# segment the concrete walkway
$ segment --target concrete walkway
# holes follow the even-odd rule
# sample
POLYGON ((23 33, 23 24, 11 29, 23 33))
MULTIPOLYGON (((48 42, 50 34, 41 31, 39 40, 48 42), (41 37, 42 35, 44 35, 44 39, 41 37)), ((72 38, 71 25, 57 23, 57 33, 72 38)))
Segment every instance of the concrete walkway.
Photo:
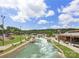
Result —
POLYGON ((13 45, 11 44, 7 44, 9 45, 1 46, 0 47, 0 51, 5 50, 11 47, 13 45))
MULTIPOLYGON (((67 47, 78 53, 79 53, 79 48, 77 48, 71 45, 65 43, 61 41, 59 43, 62 45, 67 47)), ((51 39, 57 42, 59 42, 53 37, 51 37, 51 39)))
MULTIPOLYGON (((1 54, 0 53, 0 57, 2 57, 16 50, 21 48, 23 46, 33 41, 33 39, 28 40, 30 41, 26 41, 20 45, 13 49, 5 53, 1 54)), ((6 47, 5 46, 5 48, 6 48, 6 47)))
MULTIPOLYGON (((4 46, 0 46, 0 51, 6 50, 7 49, 14 45, 20 44, 21 42, 18 42, 10 44, 4 46)), ((24 42, 25 42, 25 39, 23 39, 22 42, 24 42)), ((27 36, 26 39, 28 38, 27 36)))

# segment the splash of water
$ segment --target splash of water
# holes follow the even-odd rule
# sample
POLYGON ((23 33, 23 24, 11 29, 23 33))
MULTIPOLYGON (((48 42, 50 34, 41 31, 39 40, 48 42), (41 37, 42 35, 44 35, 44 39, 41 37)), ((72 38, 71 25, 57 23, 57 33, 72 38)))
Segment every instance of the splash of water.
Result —
POLYGON ((47 57, 45 58, 49 57, 52 57, 54 53, 55 55, 56 52, 50 43, 44 38, 37 38, 36 43, 34 44, 38 45, 38 46, 40 50, 41 55, 42 53, 42 57, 47 57))

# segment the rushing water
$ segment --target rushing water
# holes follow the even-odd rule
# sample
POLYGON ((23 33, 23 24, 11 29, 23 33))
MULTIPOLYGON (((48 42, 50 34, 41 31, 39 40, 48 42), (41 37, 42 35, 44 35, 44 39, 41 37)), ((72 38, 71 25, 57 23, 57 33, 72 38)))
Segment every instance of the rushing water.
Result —
POLYGON ((47 40, 43 38, 36 38, 36 42, 35 43, 31 43, 29 44, 24 48, 20 51, 13 55, 12 56, 12 57, 21 58, 53 58, 60 57, 59 53, 58 55, 58 50, 53 47, 52 46, 48 41, 47 43, 47 40))

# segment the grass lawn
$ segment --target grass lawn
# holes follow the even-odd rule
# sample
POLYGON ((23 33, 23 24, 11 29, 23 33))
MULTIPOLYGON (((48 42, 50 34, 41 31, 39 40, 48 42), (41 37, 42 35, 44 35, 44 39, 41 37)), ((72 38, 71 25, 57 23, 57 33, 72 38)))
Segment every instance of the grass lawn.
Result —
MULTIPOLYGON (((24 40, 26 37, 23 35, 13 35, 14 39, 10 39, 10 40, 4 42, 4 43, 5 45, 14 43, 19 42, 22 40, 24 40)), ((1 40, 0 42, 0 46, 4 45, 2 44, 3 42, 1 40)))
POLYGON ((62 45, 54 41, 51 43, 54 44, 62 50, 64 54, 67 58, 79 58, 79 53, 74 52, 73 50, 62 45))
MULTIPOLYGON (((30 38, 30 36, 26 35, 28 36, 20 35, 12 35, 16 38, 12 40, 10 40, 5 42, 5 45, 14 43, 19 42, 22 40, 26 40, 28 41, 30 38), (27 39, 25 39, 25 38, 26 38, 27 39), (20 41, 20 39, 21 39, 21 40, 20 41)), ((18 45, 12 46, 9 48, 3 51, 0 51, 1 55, 3 53, 5 53, 9 51, 14 48, 15 48, 21 44, 16 44, 18 45)), ((0 47, 2 45, 2 41, 0 44, 1 44, 0 47)))

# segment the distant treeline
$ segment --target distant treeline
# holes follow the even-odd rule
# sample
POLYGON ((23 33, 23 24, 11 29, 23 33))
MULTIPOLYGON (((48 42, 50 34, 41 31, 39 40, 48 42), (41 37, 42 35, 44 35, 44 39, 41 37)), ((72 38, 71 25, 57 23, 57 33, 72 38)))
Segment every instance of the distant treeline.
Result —
POLYGON ((54 34, 63 33, 73 30, 79 30, 79 29, 71 28, 67 28, 69 29, 51 29, 39 30, 29 30, 25 32, 29 34, 33 33, 38 34, 43 34, 41 33, 45 34, 48 34, 49 36, 54 34))
POLYGON ((0 34, 4 33, 2 32, 7 33, 14 33, 19 34, 19 33, 21 30, 20 29, 15 27, 7 26, 6 29, 5 28, 3 32, 3 27, 4 26, 0 25, 0 34))
MULTIPOLYGON (((64 29, 48 29, 36 30, 22 30, 18 28, 9 26, 7 26, 7 27, 4 31, 4 33, 10 33, 21 34, 19 33, 24 34, 33 34, 31 33, 39 34, 43 34, 41 33, 46 34, 50 34, 48 35, 56 34, 60 32, 62 33, 72 30, 79 30, 79 29, 72 28, 64 29)), ((0 25, 0 29, 2 29, 2 27, 4 26, 0 25)), ((2 30, 0 30, 0 34, 2 34, 2 30)))

